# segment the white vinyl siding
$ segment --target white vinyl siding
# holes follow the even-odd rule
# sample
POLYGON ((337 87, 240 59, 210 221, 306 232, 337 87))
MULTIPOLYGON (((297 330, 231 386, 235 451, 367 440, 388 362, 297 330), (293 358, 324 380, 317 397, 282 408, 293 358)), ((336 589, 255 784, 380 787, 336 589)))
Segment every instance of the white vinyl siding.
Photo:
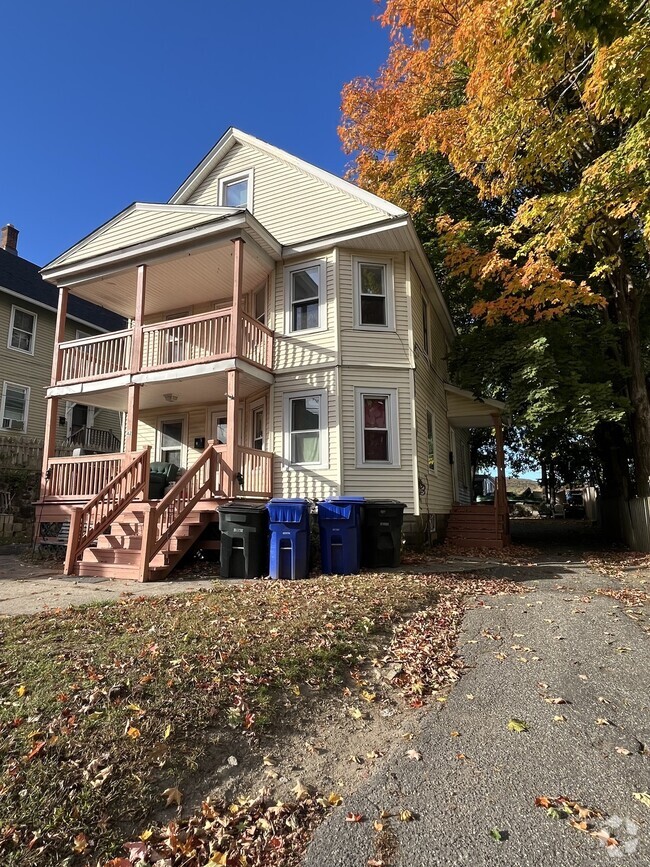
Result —
POLYGON ((362 368, 342 368, 341 373, 342 434, 343 490, 345 494, 357 494, 369 498, 396 499, 406 504, 407 512, 413 513, 415 504, 412 463, 411 458, 414 448, 412 433, 410 396, 410 381, 411 371, 407 368, 368 367, 362 368), (395 415, 399 448, 399 465, 394 466, 374 464, 358 466, 358 438, 357 431, 359 392, 383 394, 394 392, 396 398, 395 415))
POLYGON ((446 395, 443 384, 446 373, 446 346, 444 330, 431 304, 429 304, 429 339, 431 359, 424 353, 423 313, 422 304, 424 288, 415 269, 412 265, 410 269, 412 301, 413 336, 415 361, 414 381, 415 397, 415 416, 417 443, 416 455, 417 459, 418 481, 423 490, 419 495, 420 513, 445 514, 450 511, 452 503, 452 478, 448 455, 450 450, 449 429, 446 406, 446 395), (430 471, 429 462, 428 413, 432 416, 434 431, 435 471, 430 471))
POLYGON ((289 299, 287 274, 293 269, 302 267, 315 260, 298 260, 285 267, 279 264, 276 268, 274 295, 272 313, 269 317, 268 326, 275 330, 274 353, 274 369, 279 373, 325 365, 332 365, 337 363, 337 302, 335 289, 336 281, 336 258, 333 252, 321 257, 318 261, 321 265, 321 276, 323 280, 320 329, 301 332, 290 332, 287 328, 289 321, 289 299))
MULTIPOLYGON (((148 210, 143 208, 138 208, 121 217, 116 217, 111 225, 99 230, 61 260, 60 264, 79 261, 125 247, 148 241, 158 237, 187 229, 218 219, 219 214, 198 212, 184 213, 172 212, 159 209, 148 210)), ((211 205, 217 205, 216 198, 211 205)))
POLYGON ((279 456, 274 462, 274 479, 273 484, 274 496, 323 498, 339 492, 340 459, 337 433, 340 422, 337 415, 336 368, 308 370, 301 373, 277 375, 272 391, 270 431, 267 448, 279 456), (321 453, 322 467, 292 465, 286 454, 286 429, 285 424, 287 400, 291 397, 307 393, 322 393, 327 420, 328 434, 321 453))
POLYGON ((339 248, 339 315, 342 364, 346 365, 355 364, 408 367, 410 363, 408 344, 409 325, 405 267, 403 254, 396 254, 390 261, 392 276, 394 318, 391 329, 381 328, 359 328, 356 324, 357 320, 355 295, 357 282, 354 276, 357 261, 369 262, 373 261, 372 257, 339 248))
POLYGON ((385 212, 304 171, 279 157, 267 153, 249 144, 235 144, 214 170, 193 193, 187 204, 214 205, 218 203, 219 177, 238 175, 254 168, 255 176, 255 215, 281 244, 290 245, 372 222, 386 220, 388 216, 385 212))

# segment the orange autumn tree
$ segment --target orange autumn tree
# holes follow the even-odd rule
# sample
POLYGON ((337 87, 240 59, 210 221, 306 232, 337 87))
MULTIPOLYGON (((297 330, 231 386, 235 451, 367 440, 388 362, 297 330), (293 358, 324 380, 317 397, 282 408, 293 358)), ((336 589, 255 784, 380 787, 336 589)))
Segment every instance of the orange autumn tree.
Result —
POLYGON ((489 323, 544 321, 590 309, 614 326, 619 337, 618 351, 624 368, 638 493, 650 497, 650 407, 646 377, 650 315, 648 308, 650 252, 650 3, 644 0, 386 0, 378 20, 392 31, 389 58, 375 79, 356 79, 344 88, 341 136, 346 150, 354 156, 353 173, 359 183, 417 213, 427 209, 423 196, 431 154, 445 158, 457 176, 470 185, 480 201, 499 207, 499 218, 479 236, 471 220, 439 215, 436 228, 447 250, 447 267, 470 278, 476 290, 471 313, 489 323))

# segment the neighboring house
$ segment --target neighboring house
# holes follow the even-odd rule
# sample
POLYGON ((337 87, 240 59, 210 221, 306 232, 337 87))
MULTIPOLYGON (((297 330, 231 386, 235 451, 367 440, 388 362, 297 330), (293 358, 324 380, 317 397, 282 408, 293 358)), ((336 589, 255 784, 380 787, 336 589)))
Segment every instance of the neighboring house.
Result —
MULTIPOLYGON (((442 532, 454 504, 469 504, 471 496, 467 427, 493 426, 503 407, 498 402, 480 401, 448 384, 446 358, 455 334, 451 319, 408 213, 384 200, 238 130, 230 129, 165 204, 134 203, 49 264, 42 273, 62 289, 61 318, 69 297, 92 298, 132 321, 132 327, 109 340, 93 338, 60 349, 49 397, 53 419, 60 401, 71 400, 126 412, 124 457, 95 462, 88 470, 98 488, 110 482, 117 468, 127 465, 113 491, 110 508, 97 502, 74 514, 66 569, 87 574, 101 570, 145 579, 167 573, 207 521, 214 520, 220 497, 324 497, 341 494, 398 499, 406 504, 406 529, 413 532, 425 523, 442 532), (159 463, 179 466, 185 471, 161 502, 144 509, 149 457, 159 463), (91 547, 100 526, 114 534, 91 547), (127 542, 116 524, 129 525, 127 542)), ((66 469, 50 458, 45 463, 50 475, 42 506, 50 521, 67 519, 75 490, 81 506, 92 491, 76 486, 66 469)))
MULTIPOLYGON (((46 421, 46 389, 51 383, 58 296, 58 289, 41 277, 38 266, 19 256, 17 250, 18 230, 7 224, 1 231, 0 247, 0 433, 6 449, 8 436, 18 439, 26 437, 43 440, 46 421)), ((120 447, 120 415, 116 410, 76 403, 72 398, 59 406, 55 427, 55 442, 111 453, 120 447)), ((81 298, 73 298, 69 304, 64 333, 65 340, 83 339, 123 327, 126 323, 121 316, 81 298)))

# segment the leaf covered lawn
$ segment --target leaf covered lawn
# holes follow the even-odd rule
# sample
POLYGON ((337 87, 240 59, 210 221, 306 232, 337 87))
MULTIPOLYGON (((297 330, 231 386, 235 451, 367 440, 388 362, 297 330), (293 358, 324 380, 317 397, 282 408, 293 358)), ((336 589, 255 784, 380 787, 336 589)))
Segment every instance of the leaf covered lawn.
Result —
MULTIPOLYGON (((500 592, 506 583, 436 576, 367 574, 299 582, 260 582, 241 587, 219 585, 213 592, 152 598, 130 598, 113 603, 2 621, 0 659, 0 862, 8 865, 95 864, 157 861, 152 845, 158 840, 168 859, 174 845, 183 864, 231 864, 204 832, 194 860, 187 860, 188 831, 171 826, 148 842, 147 831, 154 813, 177 805, 215 739, 228 733, 256 737, 268 726, 281 723, 288 698, 298 702, 301 684, 319 690, 340 685, 382 635, 391 662, 403 664, 395 683, 409 698, 419 696, 454 678, 454 648, 465 592, 500 592), (123 841, 134 839, 139 847, 124 854, 123 841), (439 670, 431 661, 432 652, 441 653, 439 670), (426 610, 435 634, 425 633, 426 610), (416 642, 420 644, 421 664, 415 665, 416 642)), ((252 835, 257 860, 245 863, 290 863, 281 851, 286 841, 272 830, 274 810, 299 837, 328 805, 303 803, 307 794, 291 806, 255 803, 256 826, 264 830, 263 840, 252 835), (280 860, 262 859, 260 846, 272 854, 274 847, 280 860)), ((204 803, 199 825, 228 829, 227 816, 241 820, 233 806, 204 803)))

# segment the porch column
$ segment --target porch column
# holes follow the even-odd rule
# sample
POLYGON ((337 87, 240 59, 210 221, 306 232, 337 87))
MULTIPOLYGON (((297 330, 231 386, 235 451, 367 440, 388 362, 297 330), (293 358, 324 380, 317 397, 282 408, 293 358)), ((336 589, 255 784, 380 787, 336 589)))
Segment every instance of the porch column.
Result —
POLYGON ((502 420, 500 415, 496 414, 492 416, 494 422, 496 445, 497 487, 496 498, 497 512, 506 519, 506 530, 508 525, 507 521, 508 517, 507 491, 506 482, 504 444, 502 420))
POLYGON ((239 435, 238 425, 239 415, 239 370, 228 370, 227 406, 227 441, 226 448, 227 482, 226 494, 230 497, 235 497, 239 491, 239 484, 236 477, 240 471, 239 460, 239 449, 238 445, 239 435))
POLYGON ((131 372, 136 373, 140 371, 142 364, 142 332, 145 303, 147 266, 143 264, 138 266, 137 272, 136 295, 135 312, 132 337, 131 372))
POLYGON ((242 325, 241 321, 242 305, 243 277, 243 259, 244 241, 241 237, 233 240, 234 247, 233 256, 233 300, 231 318, 230 345, 230 356, 236 358, 241 355, 242 339, 242 325))
MULTIPOLYGON (((45 496, 49 461, 55 455, 56 445, 56 436, 58 424, 59 402, 59 397, 47 397, 46 402, 46 423, 44 437, 43 459, 40 490, 41 499, 45 496)), ((60 380, 62 371, 62 354, 59 346, 65 339, 65 332, 69 292, 69 288, 60 286, 55 330, 51 382, 52 387, 60 380)))
POLYGON ((132 383, 128 386, 127 401, 127 409, 125 427, 125 436, 124 449, 125 453, 137 451, 137 440, 141 385, 132 383))

